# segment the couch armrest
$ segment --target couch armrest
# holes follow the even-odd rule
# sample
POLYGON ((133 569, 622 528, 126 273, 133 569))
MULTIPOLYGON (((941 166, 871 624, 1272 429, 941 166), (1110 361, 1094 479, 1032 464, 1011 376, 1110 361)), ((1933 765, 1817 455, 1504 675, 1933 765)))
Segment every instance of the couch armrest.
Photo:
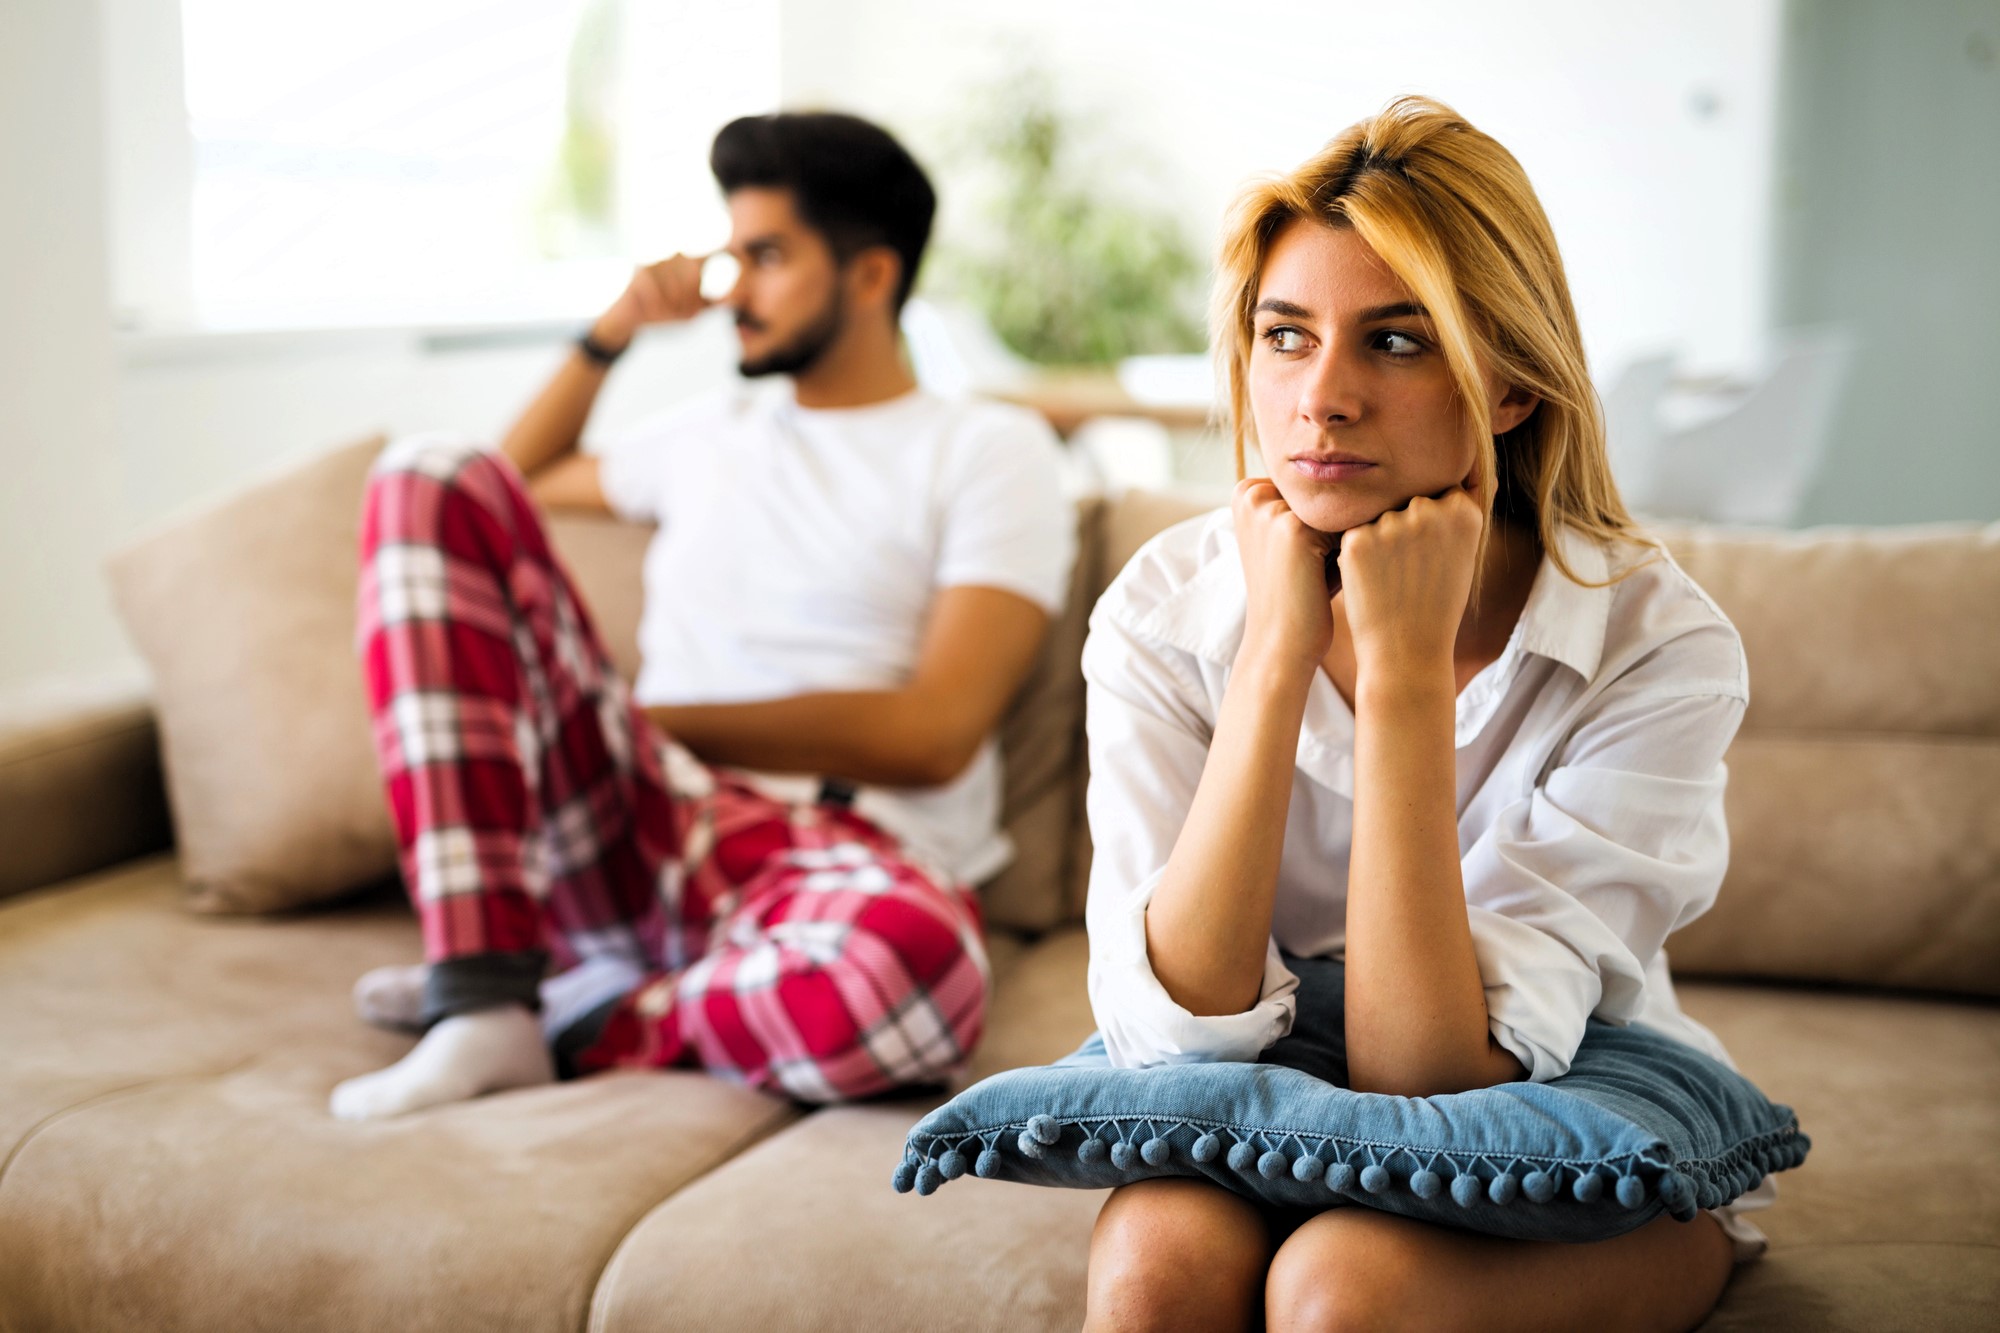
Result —
POLYGON ((32 688, 0 697, 0 898, 62 880, 172 846, 172 836, 153 714, 144 690, 126 678, 32 688))

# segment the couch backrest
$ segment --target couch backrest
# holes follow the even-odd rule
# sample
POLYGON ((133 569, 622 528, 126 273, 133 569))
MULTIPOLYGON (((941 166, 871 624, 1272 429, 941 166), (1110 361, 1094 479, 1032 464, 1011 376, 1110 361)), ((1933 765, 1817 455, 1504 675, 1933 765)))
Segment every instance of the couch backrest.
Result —
MULTIPOLYGON (((1731 751, 1727 807, 1733 845, 1730 869, 1715 907, 1668 943, 1676 973, 1810 979, 2000 995, 2000 525, 1949 525, 1783 532, 1657 526, 1675 559, 1709 592, 1742 633, 1750 666, 1752 702, 1731 751)), ((1111 501, 1102 519, 1098 594, 1150 535, 1217 504, 1216 497, 1132 492, 1111 501)), ((1079 797, 1070 887, 1071 915, 1079 920, 1090 858, 1079 797)))

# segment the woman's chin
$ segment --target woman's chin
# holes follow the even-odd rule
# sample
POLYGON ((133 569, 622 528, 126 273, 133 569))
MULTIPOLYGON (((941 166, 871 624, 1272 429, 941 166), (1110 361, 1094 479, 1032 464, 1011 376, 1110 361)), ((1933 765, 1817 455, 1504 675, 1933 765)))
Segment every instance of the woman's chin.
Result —
POLYGON ((1287 503, 1302 523, 1323 533, 1336 534, 1372 522, 1386 510, 1384 506, 1354 496, 1316 495, 1286 496, 1287 503))

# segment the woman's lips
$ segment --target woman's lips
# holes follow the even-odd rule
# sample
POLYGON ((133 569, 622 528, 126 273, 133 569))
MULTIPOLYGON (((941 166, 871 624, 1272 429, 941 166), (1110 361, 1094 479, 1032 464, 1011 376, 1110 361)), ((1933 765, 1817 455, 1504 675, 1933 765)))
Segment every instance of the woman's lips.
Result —
POLYGON ((1376 465, 1370 462, 1354 461, 1338 461, 1305 456, 1294 456, 1289 461, 1294 468, 1306 477, 1320 481, 1339 481, 1353 478, 1373 469, 1376 465))

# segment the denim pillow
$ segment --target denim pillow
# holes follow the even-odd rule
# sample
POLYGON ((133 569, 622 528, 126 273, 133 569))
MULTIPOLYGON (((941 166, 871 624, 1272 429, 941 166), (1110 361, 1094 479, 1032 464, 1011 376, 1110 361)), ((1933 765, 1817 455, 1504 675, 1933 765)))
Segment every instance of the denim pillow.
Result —
POLYGON ((1684 1221, 1732 1201, 1770 1173, 1800 1165, 1810 1146, 1791 1108, 1769 1102, 1750 1081, 1704 1054, 1649 1027, 1590 1021, 1568 1074, 1546 1083, 1521 1082, 1418 1099, 1346 1089, 1343 963, 1284 956, 1300 980, 1294 1029, 1254 1062, 1212 1062, 1125 1069, 1111 1067, 1098 1034, 1055 1065, 1012 1070, 980 1081, 914 1126, 892 1182, 898 1192, 929 1193, 964 1174, 1044 1185, 1098 1190, 1156 1176, 1201 1176, 1263 1203, 1294 1209, 1360 1204, 1439 1224, 1515 1238, 1582 1242, 1622 1235, 1665 1211, 1684 1221))

